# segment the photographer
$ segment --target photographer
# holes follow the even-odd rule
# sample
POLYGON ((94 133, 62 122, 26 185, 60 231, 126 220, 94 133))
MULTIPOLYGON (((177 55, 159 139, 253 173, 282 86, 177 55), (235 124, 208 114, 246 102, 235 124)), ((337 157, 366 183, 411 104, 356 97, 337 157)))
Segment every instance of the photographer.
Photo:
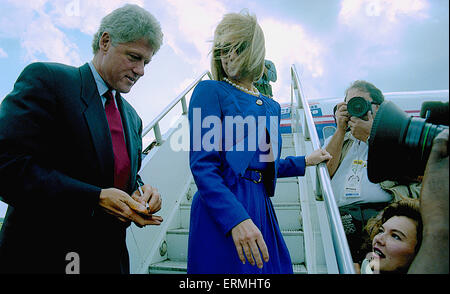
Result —
POLYGON ((332 159, 328 161, 327 166, 331 179, 331 183, 336 199, 355 266, 365 257, 360 249, 363 241, 363 229, 369 219, 375 216, 393 200, 410 197, 417 198, 420 191, 416 182, 410 186, 401 186, 394 182, 388 182, 377 184, 370 182, 367 175, 368 141, 375 115, 380 105, 385 100, 382 92, 372 84, 358 79, 346 90, 345 101, 337 105, 335 115, 337 129, 333 136, 327 139, 324 144, 326 150, 332 155, 332 159), (354 113, 355 109, 363 112, 351 116, 350 112, 354 113))

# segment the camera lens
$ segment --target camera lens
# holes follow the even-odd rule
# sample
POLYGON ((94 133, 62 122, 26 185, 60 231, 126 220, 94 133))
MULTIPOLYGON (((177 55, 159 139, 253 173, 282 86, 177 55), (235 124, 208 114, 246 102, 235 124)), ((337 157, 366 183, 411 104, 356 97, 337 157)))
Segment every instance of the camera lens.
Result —
POLYGON ((413 117, 410 119, 410 123, 407 131, 405 140, 404 144, 406 145, 407 149, 413 153, 414 159, 418 160, 417 165, 417 175, 422 174, 425 169, 426 163, 430 154, 432 146, 433 140, 437 135, 440 132, 445 128, 440 125, 435 125, 427 122, 423 119, 413 117))
POLYGON ((347 106, 347 110, 351 116, 361 118, 366 115, 366 114, 370 109, 371 104, 367 100, 362 97, 353 97, 348 101, 347 106))
POLYGON ((374 119, 369 140, 368 167, 368 177, 371 182, 378 183, 385 180, 408 181, 420 175, 423 175, 428 158, 430 154, 433 141, 437 134, 446 128, 445 126, 428 123, 423 118, 410 117, 393 103, 389 101, 385 101, 381 105, 374 119))

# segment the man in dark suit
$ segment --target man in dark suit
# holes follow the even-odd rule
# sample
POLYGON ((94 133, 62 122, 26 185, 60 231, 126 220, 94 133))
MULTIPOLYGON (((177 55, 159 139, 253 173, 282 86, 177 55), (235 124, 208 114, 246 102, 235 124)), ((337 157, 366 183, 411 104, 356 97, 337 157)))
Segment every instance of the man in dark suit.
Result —
POLYGON ((142 139, 142 122, 133 107, 122 98, 120 93, 128 93, 140 77, 144 75, 144 68, 161 46, 163 36, 158 21, 148 12, 136 5, 126 5, 104 17, 93 41, 94 57, 92 61, 78 68, 54 63, 34 63, 25 68, 16 82, 13 90, 0 105, 0 199, 9 205, 3 226, 0 233, 0 272, 57 272, 105 273, 129 273, 129 259, 125 241, 126 229, 133 220, 138 226, 159 225, 163 219, 153 214, 161 209, 161 198, 157 190, 143 183, 138 174, 141 163, 142 139), (142 185, 143 195, 136 190, 142 185))

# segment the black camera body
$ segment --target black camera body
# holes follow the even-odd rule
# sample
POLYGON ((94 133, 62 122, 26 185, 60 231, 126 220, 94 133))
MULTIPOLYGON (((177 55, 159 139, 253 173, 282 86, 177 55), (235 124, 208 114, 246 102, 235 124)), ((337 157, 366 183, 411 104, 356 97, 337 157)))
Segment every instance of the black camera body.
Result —
POLYGON ((347 110, 350 115, 356 117, 361 118, 365 116, 370 109, 371 111, 371 103, 362 97, 353 97, 348 101, 347 106, 347 110))
POLYGON ((386 180, 393 180, 401 182, 407 182, 418 177, 423 175, 431 150, 434 138, 443 130, 448 127, 448 102, 444 103, 440 102, 433 102, 433 111, 429 111, 425 109, 430 102, 425 102, 422 106, 422 111, 421 118, 409 116, 402 110, 393 103, 389 101, 385 101, 380 106, 374 119, 369 139, 368 163, 368 177, 371 182, 376 183, 386 180), (440 117, 447 120, 441 119, 432 113, 439 113, 440 117))

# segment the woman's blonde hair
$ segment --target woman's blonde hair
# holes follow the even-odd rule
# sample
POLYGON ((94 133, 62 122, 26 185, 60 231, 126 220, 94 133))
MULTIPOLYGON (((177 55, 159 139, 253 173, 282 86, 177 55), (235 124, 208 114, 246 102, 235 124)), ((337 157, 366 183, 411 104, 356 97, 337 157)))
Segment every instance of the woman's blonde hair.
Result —
POLYGON ((235 52, 237 56, 233 61, 231 66, 236 68, 239 75, 239 79, 247 79, 253 81, 257 81, 263 74, 265 54, 265 43, 263 31, 257 22, 256 16, 250 14, 245 9, 239 13, 232 13, 226 14, 215 30, 212 50, 211 67, 212 74, 214 79, 220 81, 227 76, 222 66, 221 60, 221 56, 224 57, 235 52))

